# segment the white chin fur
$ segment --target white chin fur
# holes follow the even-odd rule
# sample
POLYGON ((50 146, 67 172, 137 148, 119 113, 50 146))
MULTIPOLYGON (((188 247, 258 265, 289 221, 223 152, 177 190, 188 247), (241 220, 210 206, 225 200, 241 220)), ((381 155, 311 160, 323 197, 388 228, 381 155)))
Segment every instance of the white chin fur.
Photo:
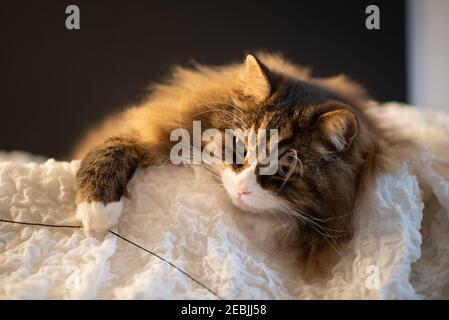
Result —
POLYGON ((267 190, 264 190, 258 183, 254 188, 252 194, 239 197, 236 191, 236 186, 239 179, 239 175, 235 174, 231 169, 226 169, 221 172, 221 176, 224 187, 230 196, 232 201, 236 206, 245 211, 252 212, 269 211, 277 208, 283 203, 281 199, 267 190))
POLYGON ((112 227, 116 224, 121 214, 123 207, 123 199, 118 200, 120 201, 115 202, 111 202, 105 205, 102 203, 97 201, 89 202, 84 202, 78 203, 77 207, 76 216, 83 224, 85 232, 102 232, 106 231, 112 227))

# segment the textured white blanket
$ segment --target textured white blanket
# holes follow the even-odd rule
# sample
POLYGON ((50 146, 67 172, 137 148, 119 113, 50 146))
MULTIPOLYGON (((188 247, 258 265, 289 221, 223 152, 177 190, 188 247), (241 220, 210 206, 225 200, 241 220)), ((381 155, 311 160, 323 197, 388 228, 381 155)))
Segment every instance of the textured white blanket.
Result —
MULTIPOLYGON (((124 202, 124 213, 116 230, 121 235, 158 254, 184 270, 225 299, 370 298, 376 299, 405 298, 449 298, 449 163, 449 116, 435 111, 422 111, 391 104, 379 109, 378 114, 387 123, 392 121, 426 147, 421 153, 410 156, 399 171, 379 178, 375 189, 359 212, 355 237, 334 270, 332 280, 306 284, 301 280, 288 256, 271 245, 270 234, 277 223, 238 210, 233 206, 224 190, 206 172, 188 167, 167 166, 139 170, 128 186, 132 198, 124 202)), ((214 295, 166 263, 110 233, 87 238, 81 229, 55 228, 18 225, 0 222, 0 298, 65 298, 70 299, 119 298, 194 298, 214 299, 214 295)), ((77 161, 69 163, 50 160, 44 163, 9 160, 6 154, 0 154, 0 218, 54 224, 79 224, 75 217, 74 190, 77 161)))

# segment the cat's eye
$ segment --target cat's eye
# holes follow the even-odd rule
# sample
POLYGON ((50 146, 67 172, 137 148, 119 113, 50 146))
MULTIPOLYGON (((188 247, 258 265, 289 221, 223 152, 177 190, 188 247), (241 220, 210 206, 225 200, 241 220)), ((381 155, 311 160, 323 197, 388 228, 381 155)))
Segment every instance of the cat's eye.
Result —
POLYGON ((233 136, 233 151, 232 149, 233 159, 232 164, 234 168, 238 168, 242 166, 247 152, 246 146, 244 141, 241 137, 235 136, 233 136))
POLYGON ((289 166, 285 164, 281 163, 278 163, 278 172, 280 176, 285 177, 286 177, 289 170, 289 166))
POLYGON ((241 147, 243 149, 245 145, 243 140, 239 137, 235 137, 236 146, 239 147, 241 147))
POLYGON ((238 137, 234 137, 235 141, 235 143, 236 145, 243 146, 243 142, 242 139, 241 139, 238 137))
POLYGON ((239 137, 234 137, 235 141, 235 150, 236 156, 241 157, 241 161, 242 160, 245 158, 247 150, 246 151, 246 146, 243 140, 239 137))
POLYGON ((296 174, 301 175, 303 174, 303 167, 302 162, 298 157, 297 152, 294 150, 288 150, 284 155, 280 157, 278 164, 278 174, 283 177, 289 177, 296 174))

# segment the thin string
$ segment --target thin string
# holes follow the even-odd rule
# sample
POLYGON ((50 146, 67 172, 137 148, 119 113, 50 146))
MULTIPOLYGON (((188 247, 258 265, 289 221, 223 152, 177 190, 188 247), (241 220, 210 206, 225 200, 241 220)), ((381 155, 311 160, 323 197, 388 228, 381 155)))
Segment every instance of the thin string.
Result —
MULTIPOLYGON (((224 299, 214 292, 214 291, 192 276, 185 271, 178 267, 174 264, 161 256, 124 237, 113 231, 108 230, 108 232, 125 241, 146 252, 156 257, 166 263, 180 272, 191 280, 199 285, 208 291, 212 294, 219 299, 223 300, 224 299)), ((50 227, 57 228, 83 228, 79 225, 58 225, 38 223, 22 222, 11 220, 4 219, 0 219, 0 222, 32 226, 50 227)))

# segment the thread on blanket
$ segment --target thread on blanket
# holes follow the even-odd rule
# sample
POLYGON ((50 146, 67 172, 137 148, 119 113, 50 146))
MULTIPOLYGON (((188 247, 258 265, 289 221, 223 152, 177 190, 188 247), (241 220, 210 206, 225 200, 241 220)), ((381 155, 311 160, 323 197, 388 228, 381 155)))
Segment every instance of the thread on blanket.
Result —
MULTIPOLYGON (((220 300, 224 299, 214 292, 214 291, 192 276, 171 262, 167 260, 161 256, 122 236, 114 231, 108 230, 108 232, 123 240, 148 253, 156 257, 166 263, 180 272, 194 282, 208 291, 220 300)), ((0 222, 7 223, 23 225, 34 226, 46 227, 59 228, 83 228, 79 225, 59 225, 38 223, 34 223, 26 222, 11 220, 4 219, 0 219, 0 222)))

